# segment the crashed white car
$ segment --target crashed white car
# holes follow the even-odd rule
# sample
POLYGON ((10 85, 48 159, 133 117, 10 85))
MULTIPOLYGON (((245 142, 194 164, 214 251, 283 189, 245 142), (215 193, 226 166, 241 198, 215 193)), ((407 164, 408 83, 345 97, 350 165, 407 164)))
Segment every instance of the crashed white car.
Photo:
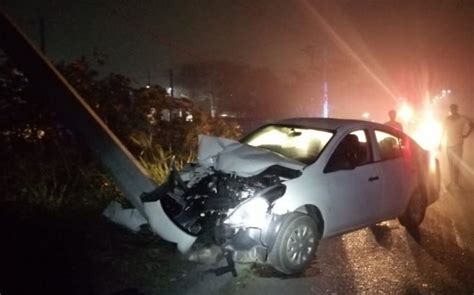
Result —
POLYGON ((235 254, 234 258, 243 257, 238 253, 246 253, 245 257, 268 263, 283 273, 294 274, 302 271, 312 260, 321 239, 356 230, 388 219, 399 218, 400 223, 409 228, 416 228, 423 220, 426 208, 438 198, 439 188, 439 166, 436 160, 430 159, 429 154, 405 134, 387 126, 365 121, 313 118, 297 118, 284 120, 261 127, 239 141, 205 136, 200 137, 198 163, 188 165, 181 171, 171 173, 167 181, 154 192, 142 197, 143 207, 142 213, 114 205, 107 209, 106 215, 118 222, 137 230, 140 225, 148 222, 154 231, 165 239, 176 243, 182 252, 188 251, 195 242, 204 238, 235 254))

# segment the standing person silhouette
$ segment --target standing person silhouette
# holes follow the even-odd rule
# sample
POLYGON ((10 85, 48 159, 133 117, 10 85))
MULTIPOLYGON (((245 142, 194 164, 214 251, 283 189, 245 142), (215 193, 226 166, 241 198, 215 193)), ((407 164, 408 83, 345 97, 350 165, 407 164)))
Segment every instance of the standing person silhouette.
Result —
POLYGON ((450 115, 446 117, 444 122, 442 139, 446 137, 445 146, 450 176, 450 183, 448 187, 457 189, 461 188, 459 184, 460 172, 460 166, 462 162, 464 139, 469 136, 473 129, 473 123, 465 117, 459 114, 458 109, 458 105, 454 104, 450 104, 450 115))
POLYGON ((399 130, 402 131, 403 131, 403 127, 401 123, 397 121, 396 122, 396 118, 397 114, 395 110, 390 110, 388 113, 390 120, 385 123, 385 125, 386 125, 399 130))

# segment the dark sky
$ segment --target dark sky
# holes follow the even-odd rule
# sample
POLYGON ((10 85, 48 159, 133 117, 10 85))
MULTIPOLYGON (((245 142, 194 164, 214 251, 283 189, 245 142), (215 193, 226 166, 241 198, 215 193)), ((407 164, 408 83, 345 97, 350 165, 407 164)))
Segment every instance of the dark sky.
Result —
MULTIPOLYGON (((131 77, 140 84, 146 83, 148 71, 154 83, 165 84, 168 68, 178 68, 180 63, 211 59, 224 59, 259 66, 268 67, 284 78, 291 77, 293 70, 308 70, 310 57, 301 50, 311 45, 316 48, 316 57, 319 61, 323 47, 327 51, 330 65, 342 60, 355 65, 354 77, 365 81, 359 90, 366 98, 365 105, 375 96, 383 97, 380 106, 389 107, 394 102, 392 96, 416 96, 427 89, 432 92, 451 87, 462 98, 473 96, 474 38, 474 0, 435 0, 415 1, 392 0, 351 1, 271 0, 263 1, 226 0, 174 1, 146 0, 139 1, 109 0, 64 1, 54 0, 0 0, 4 8, 34 40, 38 40, 38 17, 43 16, 46 22, 46 39, 47 55, 56 60, 70 60, 83 55, 91 55, 95 48, 108 56, 106 70, 120 72, 131 77)), ((343 97, 349 94, 336 91, 335 95, 343 97)), ((331 79, 337 79, 339 72, 335 71, 331 79)))
POLYGON ((38 17, 42 15, 46 22, 47 55, 57 60, 69 60, 84 54, 90 54, 95 48, 109 56, 110 69, 126 72, 136 77, 144 75, 148 66, 154 77, 179 62, 201 59, 220 58, 270 67, 278 71, 287 71, 293 67, 300 67, 307 63, 307 58, 302 54, 301 49, 317 39, 317 29, 308 29, 309 23, 302 19, 299 5, 289 5, 284 1, 270 1, 256 5, 251 1, 212 0, 196 1, 114 1, 100 0, 96 1, 12 0, 2 0, 6 9, 29 34, 33 39, 38 40, 38 17))

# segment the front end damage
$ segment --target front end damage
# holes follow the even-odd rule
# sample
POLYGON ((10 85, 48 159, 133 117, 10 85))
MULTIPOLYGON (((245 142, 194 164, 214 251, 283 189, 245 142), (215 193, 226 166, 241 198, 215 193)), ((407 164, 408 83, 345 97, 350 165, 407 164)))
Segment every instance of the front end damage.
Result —
POLYGON ((167 215, 182 229, 192 235, 198 236, 197 247, 217 244, 239 256, 238 261, 257 260, 265 261, 267 251, 272 244, 275 238, 277 226, 281 218, 277 215, 273 214, 271 209, 274 201, 284 195, 286 188, 283 181, 299 176, 299 171, 279 166, 272 166, 257 175, 246 177, 216 171, 212 168, 203 169, 199 166, 189 166, 181 173, 172 173, 160 192, 152 197, 159 199, 167 215))
POLYGON ((229 252, 237 262, 265 261, 270 251, 283 218, 272 212, 273 203, 285 194, 286 190, 285 182, 300 176, 303 165, 298 162, 289 160, 278 155, 234 141, 206 136, 201 136, 197 164, 189 164, 180 171, 172 171, 166 181, 153 192, 145 194, 141 198, 148 218, 144 218, 133 209, 112 208, 108 208, 104 215, 136 231, 148 221, 152 229, 159 234, 163 231, 163 227, 178 228, 180 232, 175 234, 193 238, 181 243, 174 237, 161 237, 178 244, 178 249, 182 252, 190 252, 191 242, 193 250, 198 251, 204 248, 217 245, 226 256, 229 252), (148 209, 152 203, 158 213, 167 215, 161 219, 171 221, 173 226, 156 220, 152 223, 154 213, 148 209))

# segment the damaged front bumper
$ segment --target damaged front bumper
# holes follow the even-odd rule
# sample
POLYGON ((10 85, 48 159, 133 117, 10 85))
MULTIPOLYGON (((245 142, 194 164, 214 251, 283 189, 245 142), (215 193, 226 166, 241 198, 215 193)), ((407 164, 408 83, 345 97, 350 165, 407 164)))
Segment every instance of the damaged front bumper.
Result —
POLYGON ((188 191, 186 199, 176 193, 180 191, 180 184, 179 175, 172 173, 166 182, 151 193, 142 196, 144 217, 138 209, 125 209, 118 202, 113 202, 104 210, 104 215, 112 221, 137 232, 146 224, 150 225, 151 230, 165 240, 176 243, 179 251, 185 253, 189 251, 198 238, 210 236, 211 240, 224 249, 230 251, 235 254, 234 259, 239 262, 260 261, 266 261, 266 256, 273 245, 281 220, 281 216, 271 213, 271 205, 275 199, 284 194, 285 186, 281 184, 273 185, 252 194, 239 204, 237 200, 231 198, 231 191, 236 195, 242 196, 242 188, 247 188, 249 183, 256 180, 245 180, 225 175, 219 178, 221 185, 213 197, 200 197, 199 192, 199 186, 203 186, 206 192, 210 185, 214 188, 214 183, 205 179, 199 182, 198 188, 193 187, 194 191, 188 191), (225 192, 224 196, 218 195, 219 191, 225 192))
POLYGON ((138 232, 142 226, 148 223, 152 231, 165 240, 175 243, 179 251, 183 253, 188 252, 198 237, 189 234, 178 227, 168 216, 164 211, 160 201, 158 200, 153 202, 144 202, 143 206, 146 217, 144 217, 136 208, 125 209, 118 202, 111 202, 108 207, 104 210, 103 214, 112 221, 126 227, 135 232, 138 232))
POLYGON ((188 252, 198 239, 211 234, 212 240, 226 249, 235 253, 249 251, 261 261, 265 261, 267 254, 273 245, 276 234, 274 226, 279 218, 271 213, 272 204, 285 193, 286 187, 283 182, 301 176, 303 164, 280 157, 274 153, 229 140, 201 136, 198 154, 198 163, 186 165, 181 171, 172 170, 167 180, 153 191, 144 194, 140 197, 141 209, 124 209, 119 203, 111 203, 103 213, 108 218, 136 232, 145 224, 149 224, 151 230, 165 240, 176 243, 179 251, 183 253, 188 252))
POLYGON ((233 253, 234 260, 241 263, 256 262, 265 262, 269 253, 272 249, 283 220, 283 216, 274 214, 269 216, 265 226, 261 228, 253 227, 243 228, 245 227, 235 227, 231 225, 225 224, 216 227, 214 235, 217 242, 221 245, 224 250, 233 253))

